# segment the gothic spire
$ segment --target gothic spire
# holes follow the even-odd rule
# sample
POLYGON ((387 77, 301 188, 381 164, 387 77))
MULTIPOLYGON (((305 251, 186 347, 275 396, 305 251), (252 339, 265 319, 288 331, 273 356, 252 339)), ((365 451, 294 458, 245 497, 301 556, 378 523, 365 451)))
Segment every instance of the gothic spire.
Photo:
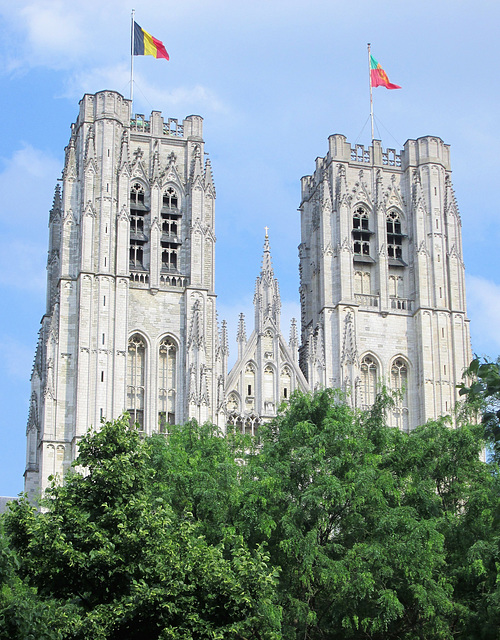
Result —
POLYGON ((237 334, 237 341, 240 342, 246 343, 247 339, 246 335, 245 318, 244 314, 240 312, 239 318, 237 334))
POLYGON ((268 233, 268 229, 266 226, 266 231, 261 271, 260 276, 256 278, 256 283, 254 299, 256 330, 261 333, 265 323, 269 321, 274 325, 275 329, 279 330, 281 304, 278 281, 274 276, 271 257, 268 233))
POLYGON ((271 282, 274 277, 274 275, 271 258, 269 241, 268 232, 267 234, 268 228, 266 227, 266 231, 262 264, 261 275, 260 273, 261 278, 270 282, 271 282))
POLYGON ((290 329, 289 345, 292 352, 294 358, 294 362, 298 363, 298 347, 299 345, 297 328, 296 319, 292 317, 290 329))
POLYGON ((222 320, 221 337, 221 349, 224 355, 228 355, 229 353, 228 333, 227 328, 227 324, 226 320, 222 320))
POLYGON ((191 169, 190 180, 194 183, 197 178, 202 179, 203 175, 203 169, 201 157, 201 151, 199 146, 197 145, 195 149, 191 165, 191 169))
POLYGON ((205 164, 205 171, 204 178, 205 190, 206 188, 211 187, 215 195, 215 186, 213 180, 213 176, 212 171, 211 162, 209 158, 207 158, 205 164))
POLYGON ((58 183, 55 188, 54 193, 53 204, 50 213, 50 221, 56 216, 60 216, 61 212, 62 203, 61 194, 61 188, 58 183))
POLYGON ((241 358, 247 342, 245 322, 245 317, 243 313, 240 313, 239 318, 237 333, 236 339, 238 344, 238 358, 241 358))
POLYGON ((75 149, 75 139, 73 134, 70 140, 69 144, 66 148, 66 152, 65 165, 63 173, 63 177, 66 179, 71 179, 75 180, 77 176, 76 158, 75 149))

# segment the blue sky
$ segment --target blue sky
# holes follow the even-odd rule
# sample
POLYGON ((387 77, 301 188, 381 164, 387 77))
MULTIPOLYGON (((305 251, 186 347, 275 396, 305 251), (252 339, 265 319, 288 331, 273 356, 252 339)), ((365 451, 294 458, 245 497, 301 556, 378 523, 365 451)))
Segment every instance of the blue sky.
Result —
MULTIPOLYGON (((453 181, 461 212, 473 351, 495 357, 500 353, 500 241, 497 184, 499 73, 494 45, 498 37, 500 2, 481 0, 472 3, 459 0, 351 2, 332 0, 245 2, 225 0, 169 2, 143 0, 135 5, 137 23, 165 43, 171 62, 145 57, 135 59, 134 111, 148 115, 153 109, 178 119, 194 113, 204 116, 204 136, 212 161, 217 192, 216 217, 216 282, 219 316, 234 327, 240 310, 247 313, 247 329, 251 329, 254 282, 260 268, 265 225, 269 228, 274 267, 279 280, 283 305, 282 330, 287 337, 290 317, 299 317, 297 251, 299 232, 300 177, 313 171, 315 158, 326 154, 328 135, 342 132, 351 143, 370 144, 367 42, 393 82, 404 87, 397 91, 374 89, 375 116, 383 146, 400 149, 407 139, 436 134, 451 146, 453 181)), ((129 97, 131 3, 119 1, 0 0, 0 72, 2 81, 0 131, 0 298, 0 388, 2 409, 0 423, 0 495, 15 495, 22 490, 30 375, 40 318, 44 311, 48 213, 70 131, 82 94, 111 88, 129 97)), ((230 343, 234 360, 237 345, 230 343)))

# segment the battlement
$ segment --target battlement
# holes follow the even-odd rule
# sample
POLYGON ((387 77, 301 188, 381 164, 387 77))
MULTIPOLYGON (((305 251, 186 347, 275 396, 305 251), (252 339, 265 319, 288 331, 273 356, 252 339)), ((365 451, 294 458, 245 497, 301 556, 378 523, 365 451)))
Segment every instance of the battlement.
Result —
POLYGON ((384 151, 380 140, 374 140, 372 145, 366 148, 359 144, 351 145, 342 134, 334 134, 329 137, 329 150, 327 156, 323 159, 317 159, 316 163, 335 161, 358 165, 370 166, 404 171, 409 167, 430 163, 441 164, 445 169, 450 170, 450 158, 449 147, 440 138, 433 136, 425 136, 414 140, 410 139, 405 142, 403 149, 399 152, 392 148, 388 148, 384 151))
POLYGON ((84 123, 92 123, 99 120, 108 119, 116 120, 126 127, 130 127, 131 132, 156 137, 164 137, 186 139, 194 139, 202 141, 203 131, 203 117, 196 115, 187 116, 181 123, 175 118, 164 119, 160 111, 152 111, 149 120, 142 114, 136 114, 133 118, 131 112, 132 104, 130 100, 125 98, 118 92, 106 90, 92 94, 85 94, 80 103, 80 112, 75 126, 76 130, 84 123))
POLYGON ((354 168, 380 169, 396 173, 402 173, 409 169, 428 164, 440 164, 446 171, 451 171, 450 160, 450 147, 439 138, 434 136, 425 136, 414 140, 410 139, 406 141, 402 150, 398 152, 393 148, 382 149, 381 140, 374 140, 372 145, 366 147, 360 144, 351 145, 343 134, 329 135, 329 148, 326 156, 316 158, 314 174, 302 177, 302 189, 303 197, 323 179, 323 170, 333 162, 341 163, 354 168))

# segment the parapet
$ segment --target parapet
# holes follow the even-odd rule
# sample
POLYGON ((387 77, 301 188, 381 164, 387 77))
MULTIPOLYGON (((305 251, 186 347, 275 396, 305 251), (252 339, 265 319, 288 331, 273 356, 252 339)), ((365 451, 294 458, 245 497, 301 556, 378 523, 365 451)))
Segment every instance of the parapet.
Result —
POLYGON ((115 119, 124 126, 129 126, 132 133, 150 134, 154 137, 160 137, 164 136, 202 141, 203 131, 203 118, 198 115, 189 115, 181 122, 174 118, 164 119, 160 111, 152 111, 149 120, 142 114, 136 114, 132 117, 131 109, 132 105, 131 101, 125 98, 118 92, 107 90, 92 94, 85 94, 80 103, 80 111, 76 125, 76 129, 85 122, 91 123, 101 119, 115 119))

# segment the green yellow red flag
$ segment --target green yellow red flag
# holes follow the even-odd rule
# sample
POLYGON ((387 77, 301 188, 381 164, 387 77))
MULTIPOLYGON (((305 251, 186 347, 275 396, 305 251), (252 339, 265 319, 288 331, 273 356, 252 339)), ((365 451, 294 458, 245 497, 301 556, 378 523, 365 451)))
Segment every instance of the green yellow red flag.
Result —
POLYGON ((370 53, 370 70, 371 86, 374 87, 382 86, 388 89, 400 89, 401 87, 390 82, 386 73, 379 63, 375 59, 370 53))

